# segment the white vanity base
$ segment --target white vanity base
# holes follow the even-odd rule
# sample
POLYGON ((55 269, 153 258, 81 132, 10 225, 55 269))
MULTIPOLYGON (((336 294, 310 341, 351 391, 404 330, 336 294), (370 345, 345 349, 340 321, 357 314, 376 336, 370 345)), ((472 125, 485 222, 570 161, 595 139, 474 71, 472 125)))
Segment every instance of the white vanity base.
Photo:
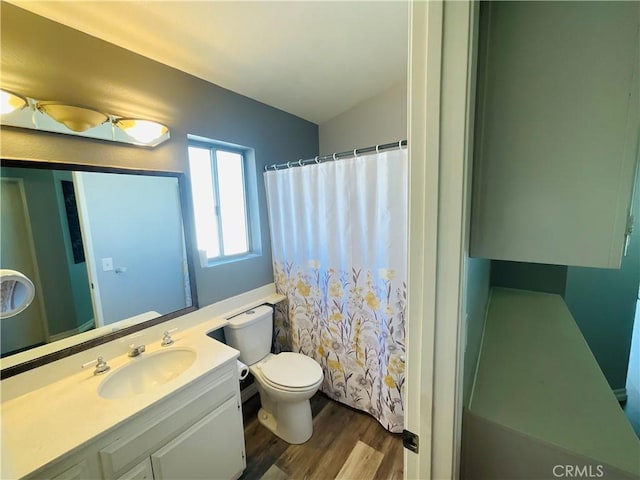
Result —
POLYGON ((86 446, 35 473, 34 478, 71 479, 101 478, 124 480, 135 479, 162 480, 192 478, 237 479, 246 466, 238 377, 234 359, 168 398, 142 412, 136 417, 91 442, 86 446))

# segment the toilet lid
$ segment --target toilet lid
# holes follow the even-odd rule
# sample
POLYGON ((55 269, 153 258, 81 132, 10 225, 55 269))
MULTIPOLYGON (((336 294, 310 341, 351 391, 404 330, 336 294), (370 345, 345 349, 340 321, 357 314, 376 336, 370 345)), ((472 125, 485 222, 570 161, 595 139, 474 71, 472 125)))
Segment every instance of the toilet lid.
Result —
POLYGON ((275 384, 291 388, 300 388, 309 386, 314 384, 321 380, 323 375, 320 365, 314 360, 302 354, 289 352, 283 352, 271 358, 261 366, 261 370, 266 379, 275 384))

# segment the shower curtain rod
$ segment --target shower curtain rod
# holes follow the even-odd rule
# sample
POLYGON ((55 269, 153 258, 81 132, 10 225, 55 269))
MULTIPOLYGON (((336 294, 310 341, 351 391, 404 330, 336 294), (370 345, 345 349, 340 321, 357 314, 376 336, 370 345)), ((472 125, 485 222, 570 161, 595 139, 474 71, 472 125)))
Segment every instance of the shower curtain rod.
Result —
POLYGON ((305 165, 314 164, 319 164, 325 161, 333 161, 352 157, 356 157, 361 154, 397 149, 407 146, 407 140, 402 140, 402 141, 362 148, 336 153, 330 155, 318 156, 308 159, 301 159, 297 161, 269 165, 264 167, 265 172, 269 170, 276 170, 286 168, 300 167, 305 165))

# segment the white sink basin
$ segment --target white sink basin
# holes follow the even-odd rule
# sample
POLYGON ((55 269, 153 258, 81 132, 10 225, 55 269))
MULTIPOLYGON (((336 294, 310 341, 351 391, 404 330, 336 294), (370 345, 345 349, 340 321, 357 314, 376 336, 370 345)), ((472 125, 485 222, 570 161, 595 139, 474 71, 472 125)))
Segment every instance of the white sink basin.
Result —
POLYGON ((140 357, 131 359, 130 362, 111 373, 101 383, 98 388, 98 393, 102 398, 114 399, 127 397, 147 392, 178 377, 192 365, 196 358, 196 353, 193 349, 173 347, 167 350, 163 350, 148 354, 143 353, 140 357))

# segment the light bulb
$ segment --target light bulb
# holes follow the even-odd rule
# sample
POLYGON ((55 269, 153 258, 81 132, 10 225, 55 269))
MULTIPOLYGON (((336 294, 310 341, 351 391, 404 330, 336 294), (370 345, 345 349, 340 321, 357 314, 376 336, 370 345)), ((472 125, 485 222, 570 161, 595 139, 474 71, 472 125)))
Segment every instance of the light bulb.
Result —
POLYGON ((116 125, 124 131, 129 136, 141 143, 147 144, 152 142, 168 132, 168 127, 153 121, 132 119, 116 119, 116 125))
POLYGON ((4 90, 0 90, 0 114, 4 115, 23 108, 28 104, 25 99, 19 96, 4 90))

